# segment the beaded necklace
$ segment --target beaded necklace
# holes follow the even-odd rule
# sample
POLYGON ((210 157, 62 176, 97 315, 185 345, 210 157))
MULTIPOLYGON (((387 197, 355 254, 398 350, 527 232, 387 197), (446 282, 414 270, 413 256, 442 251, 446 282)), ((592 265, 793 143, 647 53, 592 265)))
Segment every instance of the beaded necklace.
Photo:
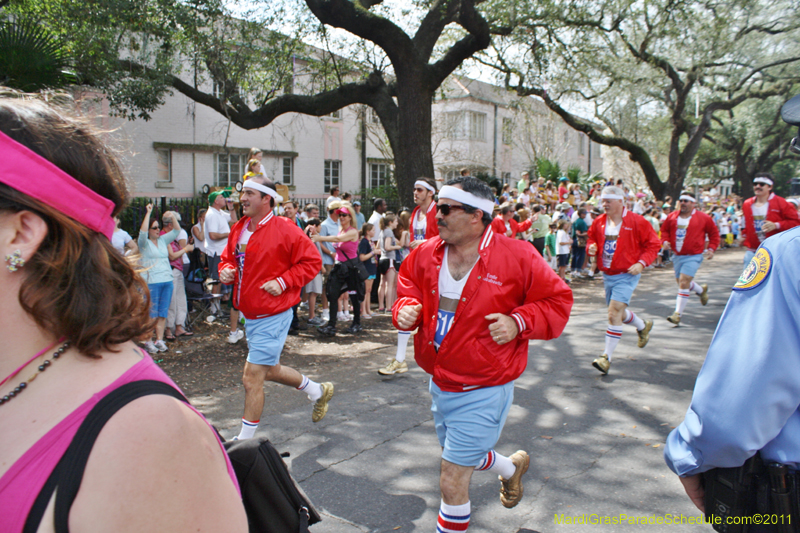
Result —
POLYGON ((62 338, 57 341, 36 354, 0 382, 1 386, 18 374, 24 368, 33 361, 54 347, 57 343, 64 343, 52 354, 51 358, 44 361, 37 368, 37 372, 25 381, 22 382, 10 392, 6 395, 0 398, 0 405, 5 404, 22 392, 39 374, 43 372, 56 360, 64 353, 69 346, 70 342, 62 338))

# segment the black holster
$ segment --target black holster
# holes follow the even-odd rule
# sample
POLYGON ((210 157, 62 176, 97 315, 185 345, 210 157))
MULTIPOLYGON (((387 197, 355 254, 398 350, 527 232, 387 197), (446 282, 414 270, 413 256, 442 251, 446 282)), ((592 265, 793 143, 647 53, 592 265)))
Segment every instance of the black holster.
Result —
POLYGON ((727 533, 748 533, 755 522, 748 520, 738 520, 739 523, 729 523, 728 518, 761 516, 759 529, 773 531, 777 533, 799 533, 800 505, 798 498, 798 489, 800 485, 797 472, 791 472, 786 465, 775 463, 765 464, 758 453, 741 466, 734 468, 716 468, 702 474, 705 492, 705 508, 706 518, 716 531, 727 533))

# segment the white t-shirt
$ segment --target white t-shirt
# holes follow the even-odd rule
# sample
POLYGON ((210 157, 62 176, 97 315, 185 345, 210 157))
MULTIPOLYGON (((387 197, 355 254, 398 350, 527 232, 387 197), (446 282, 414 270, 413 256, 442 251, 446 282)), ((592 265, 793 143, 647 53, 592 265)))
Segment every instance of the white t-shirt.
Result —
POLYGON ((475 265, 472 266, 467 274, 457 281, 450 274, 448 263, 448 250, 449 246, 446 246, 442 265, 439 276, 438 284, 440 300, 437 315, 437 327, 434 340, 434 346, 438 349, 446 335, 452 326, 457 307, 461 297, 461 295, 475 265))
POLYGON ((212 256, 221 255, 227 245, 227 237, 223 239, 215 241, 210 239, 210 233, 228 234, 230 230, 228 223, 229 215, 227 220, 224 213, 210 206, 206 214, 204 229, 204 245, 207 255, 212 256))
POLYGON ((330 210, 330 204, 336 201, 341 202, 341 199, 337 197, 331 196, 327 198, 326 203, 326 209, 330 210))
POLYGON ((120 229, 116 229, 113 234, 111 240, 112 244, 116 250, 120 252, 120 254, 125 255, 125 245, 132 240, 131 236, 124 230, 120 229))
POLYGON ((249 240, 253 233, 245 226, 242 230, 239 237, 236 249, 236 259, 240 276, 243 269, 244 260, 246 251, 246 246, 249 240))
POLYGON ((682 248, 685 238, 688 226, 691 218, 691 213, 690 216, 685 218, 679 216, 676 222, 676 252, 680 252, 682 248))
POLYGON ((610 220, 607 220, 605 231, 605 239, 602 254, 602 261, 605 268, 610 268, 617 245, 617 241, 622 224, 613 227, 610 223, 610 220))
POLYGON ((557 247, 556 249, 557 255, 569 254, 571 250, 571 245, 572 240, 569 234, 564 230, 558 230, 556 236, 556 243, 557 247), (570 244, 561 244, 564 242, 569 242, 570 244))
POLYGON ((380 225, 380 220, 385 216, 375 211, 374 211, 367 223, 373 224, 375 230, 374 234, 373 241, 377 243, 380 239, 380 232, 381 234, 380 225))
MULTIPOLYGON (((183 241, 188 242, 188 235, 186 231, 182 228, 181 228, 178 236, 175 241, 185 240, 183 241)), ((190 260, 188 256, 188 253, 184 253, 181 257, 182 257, 182 263, 185 265, 190 263, 190 260)))
POLYGON ((763 242, 766 238, 765 233, 763 230, 763 225, 766 220, 766 217, 769 203, 767 202, 760 206, 757 207, 755 203, 751 205, 755 229, 759 242, 763 242))
POLYGON ((419 213, 412 222, 414 239, 418 241, 425 240, 425 237, 427 229, 427 215, 420 210, 419 213), (420 220, 420 214, 422 218, 420 220))
MULTIPOLYGON (((205 254, 206 252, 205 246, 204 244, 204 240, 200 240, 196 238, 194 244, 197 249, 201 252, 205 254)), ((192 227, 197 227, 202 233, 204 230, 204 228, 199 222, 192 227)))

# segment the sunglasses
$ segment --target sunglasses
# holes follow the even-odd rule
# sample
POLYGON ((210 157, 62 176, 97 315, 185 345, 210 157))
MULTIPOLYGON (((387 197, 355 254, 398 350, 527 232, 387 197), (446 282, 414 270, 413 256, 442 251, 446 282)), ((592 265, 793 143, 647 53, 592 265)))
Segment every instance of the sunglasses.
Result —
POLYGON ((348 214, 341 214, 338 216, 343 217, 349 217, 352 215, 348 214))
POLYGON ((453 205, 449 204, 438 204, 438 211, 442 213, 443 216, 448 216, 453 209, 465 210, 464 206, 453 205))
POLYGON ((149 229, 153 230, 158 230, 161 228, 158 226, 154 226, 149 229))
POLYGON ((767 184, 761 183, 756 183, 752 186, 755 187, 762 187, 767 186, 767 184))

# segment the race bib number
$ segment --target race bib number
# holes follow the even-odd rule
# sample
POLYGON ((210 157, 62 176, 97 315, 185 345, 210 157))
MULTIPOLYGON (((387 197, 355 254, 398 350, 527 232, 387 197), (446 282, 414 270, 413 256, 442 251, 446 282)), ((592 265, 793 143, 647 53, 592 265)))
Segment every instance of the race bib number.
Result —
POLYGON ((676 252, 680 252, 682 248, 686 235, 687 231, 687 227, 678 225, 676 231, 676 252))
POLYGON ((756 234, 759 240, 759 242, 763 242, 766 238, 765 233, 763 229, 763 225, 766 220, 764 216, 757 216, 753 216, 754 221, 754 225, 756 234))
POLYGON ((437 315, 437 326, 434 340, 434 344, 437 349, 439 348, 445 337, 453 325, 456 310, 459 300, 456 298, 450 298, 443 295, 440 299, 440 304, 437 315))
POLYGON ((607 235, 604 244, 602 254, 602 259, 604 268, 610 268, 616 248, 618 236, 614 235, 614 236, 607 235))

